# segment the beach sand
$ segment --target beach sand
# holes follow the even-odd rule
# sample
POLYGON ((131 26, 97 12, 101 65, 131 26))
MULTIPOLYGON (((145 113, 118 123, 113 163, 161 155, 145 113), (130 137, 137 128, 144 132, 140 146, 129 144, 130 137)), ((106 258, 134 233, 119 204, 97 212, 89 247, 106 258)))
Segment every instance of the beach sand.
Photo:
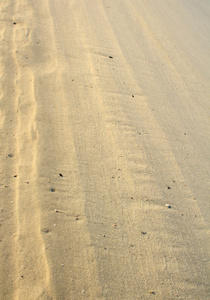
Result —
POLYGON ((0 300, 12 299, 27 300, 42 299, 46 300, 111 299, 117 300, 152 299, 210 299, 208 263, 209 259, 210 131, 209 111, 210 87, 210 5, 208 0, 175 0, 171 1, 135 0, 124 1, 97 0, 35 0, 4 1, 0 2, 0 79, 0 283, 0 300))

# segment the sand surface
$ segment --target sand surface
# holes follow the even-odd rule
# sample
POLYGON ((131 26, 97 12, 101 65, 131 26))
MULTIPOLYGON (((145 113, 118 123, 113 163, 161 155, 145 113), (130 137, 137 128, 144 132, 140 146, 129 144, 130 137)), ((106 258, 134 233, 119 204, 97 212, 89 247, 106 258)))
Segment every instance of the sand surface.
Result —
POLYGON ((0 5, 0 229, 0 299, 32 300, 37 299, 52 300, 105 299, 123 300, 146 299, 209 299, 209 224, 210 166, 210 0, 33 0, 1 0, 0 5))

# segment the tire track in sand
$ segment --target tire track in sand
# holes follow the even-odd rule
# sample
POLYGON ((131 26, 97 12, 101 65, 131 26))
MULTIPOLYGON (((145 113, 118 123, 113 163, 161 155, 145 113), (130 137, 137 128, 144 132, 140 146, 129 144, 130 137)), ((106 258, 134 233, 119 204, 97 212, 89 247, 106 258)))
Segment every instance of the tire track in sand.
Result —
MULTIPOLYGON (((35 76, 36 94, 39 99, 38 106, 38 115, 37 124, 39 131, 38 156, 38 175, 39 189, 38 193, 43 200, 40 204, 42 209, 41 222, 43 237, 47 250, 47 255, 53 288, 53 296, 57 299, 101 299, 100 284, 98 280, 95 253, 87 225, 87 219, 85 209, 85 192, 82 188, 74 137, 69 122, 70 115, 68 109, 69 97, 66 97, 66 87, 70 92, 68 96, 71 96, 71 86, 67 87, 63 79, 66 70, 64 67, 66 62, 70 66, 69 58, 63 56, 63 45, 58 42, 57 37, 66 33, 60 25, 65 24, 65 20, 63 14, 63 9, 68 11, 71 22, 69 25, 73 31, 75 25, 71 15, 72 9, 67 9, 66 3, 49 1, 40 3, 34 5, 35 19, 42 20, 42 24, 37 24, 34 35, 39 37, 40 41, 40 48, 49 49, 48 53, 56 62, 53 69, 48 64, 49 59, 42 58, 42 69, 46 70, 46 66, 49 72, 41 72, 37 69, 38 73, 35 76), (49 33, 53 40, 49 46, 49 33), (58 11, 58 19, 56 19, 54 13, 58 11), (64 176, 59 176, 60 172, 64 176)), ((74 47, 75 34, 67 36, 69 48, 74 47), (69 42, 72 37, 72 43, 69 42)), ((74 60, 71 69, 77 67, 74 60)), ((35 61, 39 61, 40 52, 35 61)))

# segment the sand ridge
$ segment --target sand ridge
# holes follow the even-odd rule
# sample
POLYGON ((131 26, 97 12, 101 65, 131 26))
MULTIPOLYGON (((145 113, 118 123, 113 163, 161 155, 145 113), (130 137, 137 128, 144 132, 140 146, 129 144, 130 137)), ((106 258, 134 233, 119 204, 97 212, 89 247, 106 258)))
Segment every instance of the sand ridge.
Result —
POLYGON ((36 128, 36 101, 34 93, 34 73, 31 67, 28 63, 28 52, 31 30, 30 25, 30 21, 33 17, 33 11, 23 0, 15 5, 12 5, 13 15, 13 21, 10 26, 13 26, 12 53, 12 60, 15 66, 14 77, 14 103, 13 101, 14 113, 15 131, 13 135, 15 140, 14 164, 13 185, 15 185, 14 197, 12 202, 14 210, 14 215, 13 217, 16 221, 16 228, 13 233, 13 248, 15 260, 15 274, 17 274, 14 279, 14 297, 20 299, 26 298, 35 299, 37 294, 41 294, 48 284, 48 273, 43 241, 40 232, 40 219, 39 215, 40 211, 37 201, 36 192, 36 172, 37 140, 38 136, 36 128), (27 19, 24 13, 27 9, 27 19))

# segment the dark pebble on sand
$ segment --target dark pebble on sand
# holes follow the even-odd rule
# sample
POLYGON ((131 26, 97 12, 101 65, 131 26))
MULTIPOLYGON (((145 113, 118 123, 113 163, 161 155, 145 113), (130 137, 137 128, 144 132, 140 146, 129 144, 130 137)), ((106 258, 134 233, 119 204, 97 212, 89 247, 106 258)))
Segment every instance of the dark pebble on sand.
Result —
POLYGON ((154 291, 150 291, 151 294, 156 295, 156 293, 154 291))

